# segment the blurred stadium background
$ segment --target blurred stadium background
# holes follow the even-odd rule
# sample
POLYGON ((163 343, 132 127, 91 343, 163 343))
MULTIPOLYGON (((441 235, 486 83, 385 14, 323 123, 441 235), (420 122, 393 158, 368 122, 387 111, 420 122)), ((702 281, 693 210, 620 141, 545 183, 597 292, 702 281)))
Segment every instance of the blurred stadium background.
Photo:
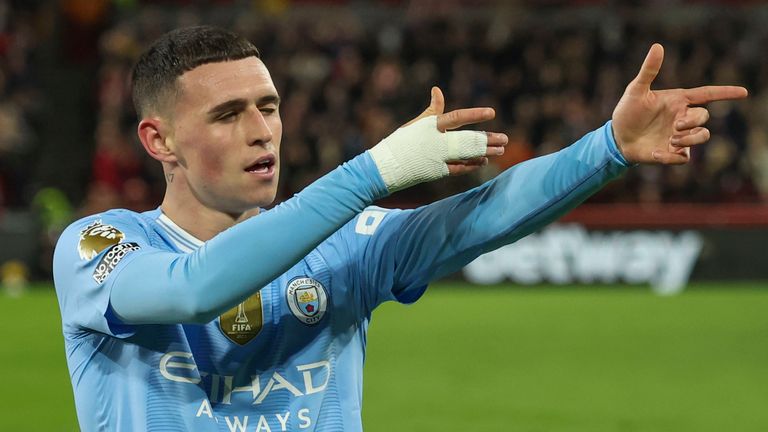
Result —
POLYGON ((695 152, 691 165, 668 169, 637 167, 549 229, 480 259, 434 288, 415 306, 386 305, 373 317, 367 362, 364 419, 367 431, 493 430, 502 431, 767 431, 768 423, 768 266, 763 255, 768 235, 768 3, 761 1, 401 0, 0 0, 0 314, 2 321, 0 356, 0 430, 77 430, 60 332, 60 318, 50 280, 52 248, 60 231, 75 218, 117 206, 143 211, 158 205, 164 188, 159 166, 144 155, 135 137, 135 118, 126 84, 131 64, 147 43, 170 28, 201 23, 218 24, 247 35, 260 49, 284 101, 281 199, 291 196, 320 175, 372 145, 425 107, 431 84, 443 87, 449 107, 488 105, 497 108, 498 119, 483 128, 504 131, 512 138, 506 154, 477 176, 446 180, 399 193, 381 204, 412 207, 471 187, 515 163, 560 149, 607 120, 626 83, 632 79, 652 41, 664 43, 667 56, 656 87, 743 84, 752 92, 749 101, 711 105, 711 143, 695 152))

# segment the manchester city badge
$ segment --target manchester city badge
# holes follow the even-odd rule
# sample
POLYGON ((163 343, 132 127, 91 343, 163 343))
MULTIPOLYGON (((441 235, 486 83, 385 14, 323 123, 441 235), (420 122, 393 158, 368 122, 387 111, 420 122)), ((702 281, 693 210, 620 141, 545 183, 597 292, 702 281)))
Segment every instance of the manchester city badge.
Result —
POLYGON ((323 317, 327 309, 327 292, 324 286, 318 281, 312 278, 306 277, 297 277, 290 281, 286 290, 287 302, 293 315, 303 323, 309 325, 313 325, 319 322, 323 317))

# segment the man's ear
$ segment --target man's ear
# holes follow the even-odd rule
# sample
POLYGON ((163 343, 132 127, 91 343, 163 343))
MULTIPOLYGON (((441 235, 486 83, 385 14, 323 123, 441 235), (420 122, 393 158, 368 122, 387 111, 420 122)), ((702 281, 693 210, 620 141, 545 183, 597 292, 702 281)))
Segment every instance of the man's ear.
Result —
POLYGON ((171 163, 178 162, 172 144, 172 140, 169 134, 169 126, 166 121, 159 118, 144 118, 139 122, 137 132, 140 140, 143 146, 150 156, 159 161, 171 163))

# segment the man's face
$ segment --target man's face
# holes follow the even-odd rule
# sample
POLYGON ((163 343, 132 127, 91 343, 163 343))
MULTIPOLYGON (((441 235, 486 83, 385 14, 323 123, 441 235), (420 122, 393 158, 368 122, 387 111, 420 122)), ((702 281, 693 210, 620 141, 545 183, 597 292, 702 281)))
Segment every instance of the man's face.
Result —
POLYGON ((270 204, 276 196, 279 172, 279 152, 282 133, 282 125, 278 110, 279 104, 278 94, 266 66, 256 56, 239 60, 205 64, 185 73, 178 79, 180 91, 173 109, 169 145, 177 156, 180 175, 172 181, 186 181, 194 197, 207 207, 231 214, 235 214, 270 204))

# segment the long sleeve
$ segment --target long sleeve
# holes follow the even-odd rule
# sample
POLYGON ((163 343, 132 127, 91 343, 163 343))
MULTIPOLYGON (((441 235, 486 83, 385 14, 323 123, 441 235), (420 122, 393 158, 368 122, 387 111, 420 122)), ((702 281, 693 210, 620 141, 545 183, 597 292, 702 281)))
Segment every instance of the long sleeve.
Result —
POLYGON ((57 245, 54 261, 54 276, 63 316, 72 320, 74 325, 117 335, 131 334, 129 325, 155 323, 206 322, 249 296, 287 270, 321 242, 372 202, 387 194, 386 188, 370 156, 366 153, 345 164, 312 184, 294 197, 268 212, 245 221, 216 236, 194 253, 180 254, 159 248, 152 242, 148 227, 137 222, 138 216, 130 212, 110 212, 76 222, 65 231, 57 245), (91 256, 78 255, 79 243, 88 227, 98 223, 102 238, 111 229, 120 234, 120 242, 91 256))

